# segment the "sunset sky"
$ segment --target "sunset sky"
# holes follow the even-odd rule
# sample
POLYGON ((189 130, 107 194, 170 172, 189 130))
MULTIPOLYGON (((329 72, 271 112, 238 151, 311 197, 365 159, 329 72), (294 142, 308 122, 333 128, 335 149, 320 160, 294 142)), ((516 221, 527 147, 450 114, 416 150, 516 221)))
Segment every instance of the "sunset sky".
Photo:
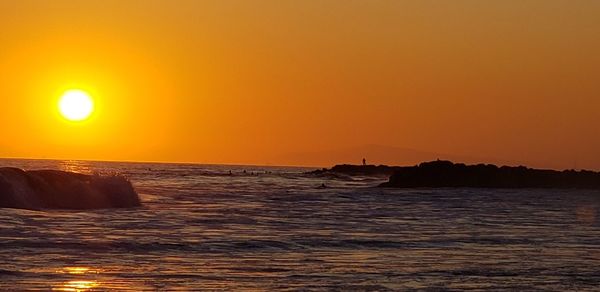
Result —
POLYGON ((6 157, 323 166, 342 162, 359 163, 364 155, 373 163, 414 163, 413 151, 433 157, 465 157, 465 161, 522 164, 539 167, 600 169, 600 1, 567 0, 465 1, 246 1, 59 1, 2 0, 0 6, 0 157, 6 157), (96 107, 91 117, 83 122, 68 122, 58 114, 57 101, 66 89, 81 89, 91 95, 96 107))

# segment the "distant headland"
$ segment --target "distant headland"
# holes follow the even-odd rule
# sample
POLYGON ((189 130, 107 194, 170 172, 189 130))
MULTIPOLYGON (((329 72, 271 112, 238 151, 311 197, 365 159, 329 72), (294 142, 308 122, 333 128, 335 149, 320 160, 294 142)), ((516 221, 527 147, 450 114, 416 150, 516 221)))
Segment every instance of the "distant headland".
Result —
POLYGON ((87 209, 136 207, 141 205, 140 200, 131 183, 125 178, 121 176, 108 176, 90 175, 54 170, 47 170, 25 171, 17 168, 5 167, 0 169, 0 208, 12 208, 36 210, 47 209, 87 209))
POLYGON ((538 169, 534 169, 522 166, 514 167, 485 164, 469 165, 447 161, 439 160, 437 161, 425 162, 415 166, 403 167, 399 166, 349 165, 337 165, 329 169, 317 170, 309 173, 319 175, 334 173, 349 175, 390 175, 388 181, 380 185, 381 187, 410 188, 426 187, 431 188, 460 187, 489 188, 541 188, 580 189, 600 189, 600 172, 567 170, 562 171, 538 169))

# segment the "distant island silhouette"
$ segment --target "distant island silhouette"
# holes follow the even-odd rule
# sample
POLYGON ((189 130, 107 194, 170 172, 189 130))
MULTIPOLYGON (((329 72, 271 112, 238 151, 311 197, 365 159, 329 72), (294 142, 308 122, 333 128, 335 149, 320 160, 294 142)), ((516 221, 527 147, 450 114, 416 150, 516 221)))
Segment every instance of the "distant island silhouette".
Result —
POLYGON ((356 165, 337 165, 329 169, 323 169, 309 172, 314 175, 340 174, 349 175, 390 175, 388 181, 380 185, 381 187, 408 188, 428 187, 433 188, 457 187, 492 188, 523 188, 600 189, 600 172, 583 170, 579 171, 571 170, 558 171, 554 170, 534 169, 523 166, 513 167, 488 164, 467 165, 462 163, 454 163, 450 161, 439 160, 426 162, 414 166, 356 165))
POLYGON ((113 175, 106 176, 90 175, 54 170, 43 170, 25 171, 21 169, 9 167, 0 168, 0 208, 12 208, 36 210, 47 209, 85 209, 118 208, 136 207, 141 205, 139 197, 129 180, 121 176, 113 175))

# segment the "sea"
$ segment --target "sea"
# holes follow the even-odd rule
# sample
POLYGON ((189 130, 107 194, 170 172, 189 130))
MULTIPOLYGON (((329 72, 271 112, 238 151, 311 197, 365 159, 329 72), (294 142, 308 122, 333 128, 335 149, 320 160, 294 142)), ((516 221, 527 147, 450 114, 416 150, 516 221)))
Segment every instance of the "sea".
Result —
POLYGON ((31 169, 55 169, 84 173, 121 174, 129 178, 141 197, 143 207, 124 209, 105 209, 89 211, 0 209, 0 290, 5 291, 380 291, 456 291, 462 290, 557 291, 600 290, 600 192, 592 190, 505 189, 450 188, 446 189, 390 189, 377 187, 386 177, 317 176, 306 173, 314 168, 42 160, 18 160, 2 159, 0 165, 31 169))

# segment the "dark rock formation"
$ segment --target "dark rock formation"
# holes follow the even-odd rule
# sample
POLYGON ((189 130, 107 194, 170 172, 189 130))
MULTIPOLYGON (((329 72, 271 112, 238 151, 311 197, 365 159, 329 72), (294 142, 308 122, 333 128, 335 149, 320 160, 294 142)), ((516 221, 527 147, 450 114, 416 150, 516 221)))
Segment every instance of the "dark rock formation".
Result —
POLYGON ((109 176, 89 175, 53 170, 26 171, 16 168, 0 168, 0 207, 7 208, 15 208, 35 210, 46 209, 86 209, 135 207, 141 205, 140 200, 131 183, 122 176, 109 176))
POLYGON ((319 175, 335 175, 340 174, 353 176, 357 175, 368 176, 388 176, 394 173, 395 170, 403 168, 401 167, 382 165, 352 165, 344 164, 342 165, 336 165, 329 169, 325 168, 318 170, 308 172, 308 174, 319 175))
POLYGON ((568 188, 591 189, 600 189, 600 173, 591 171, 581 171, 567 170, 563 171, 532 169, 522 166, 518 167, 498 166, 486 164, 473 165, 455 164, 449 161, 434 161, 423 163, 417 166, 397 168, 387 183, 380 184, 384 187, 396 187, 400 188, 429 187, 435 188, 442 187, 465 187, 488 188, 568 188))

